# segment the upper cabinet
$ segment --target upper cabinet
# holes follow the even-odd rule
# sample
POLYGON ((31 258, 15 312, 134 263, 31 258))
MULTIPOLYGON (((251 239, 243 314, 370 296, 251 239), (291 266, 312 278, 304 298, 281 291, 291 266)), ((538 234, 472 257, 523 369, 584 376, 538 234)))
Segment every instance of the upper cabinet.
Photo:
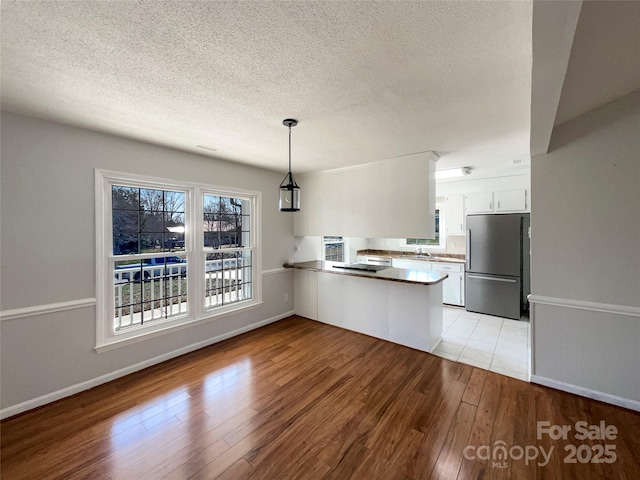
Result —
POLYGON ((297 178, 301 191, 301 211, 294 214, 294 236, 314 236, 333 235, 369 238, 433 238, 435 234, 435 182, 434 177, 436 154, 425 152, 385 161, 330 171, 302 175, 297 178))
POLYGON ((466 213, 469 214, 493 213, 493 192, 474 192, 466 195, 465 199, 466 213))
POLYGON ((445 197, 445 227, 447 235, 465 235, 465 219, 464 196, 463 194, 450 194, 445 197))
POLYGON ((481 214, 502 213, 523 212, 527 211, 526 192, 525 188, 524 189, 509 190, 490 192, 478 192, 470 193, 465 196, 465 204, 466 214, 481 214))
POLYGON ((495 212, 520 212, 526 210, 526 190, 508 190, 504 191, 500 191, 494 192, 495 212))

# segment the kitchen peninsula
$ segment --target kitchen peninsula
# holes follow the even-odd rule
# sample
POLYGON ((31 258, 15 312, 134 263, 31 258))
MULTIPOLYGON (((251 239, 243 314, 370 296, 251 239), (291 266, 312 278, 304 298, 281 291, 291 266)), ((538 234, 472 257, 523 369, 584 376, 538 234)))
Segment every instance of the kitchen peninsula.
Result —
POLYGON ((447 277, 447 273, 432 271, 421 271, 391 267, 380 269, 361 270, 362 266, 352 266, 337 262, 321 261, 311 261, 298 263, 287 263, 283 267, 295 269, 295 314, 346 329, 362 333, 431 353, 440 341, 443 327, 442 316, 442 283, 447 277))

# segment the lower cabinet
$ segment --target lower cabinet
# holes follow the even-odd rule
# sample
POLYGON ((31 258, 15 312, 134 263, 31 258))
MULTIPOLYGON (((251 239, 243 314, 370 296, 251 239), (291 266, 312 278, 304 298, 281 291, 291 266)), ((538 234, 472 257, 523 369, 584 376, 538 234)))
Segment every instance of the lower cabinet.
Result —
POLYGON ((355 276, 300 270, 295 271, 295 313, 300 316, 386 340, 420 350, 430 352, 437 346, 441 339, 443 325, 442 294, 442 283, 431 285, 410 284, 402 282, 386 281, 355 276))
POLYGON ((459 264, 435 263, 435 262, 431 265, 433 270, 447 273, 449 276, 443 283, 443 303, 458 306, 464 306, 464 270, 463 265, 459 264))

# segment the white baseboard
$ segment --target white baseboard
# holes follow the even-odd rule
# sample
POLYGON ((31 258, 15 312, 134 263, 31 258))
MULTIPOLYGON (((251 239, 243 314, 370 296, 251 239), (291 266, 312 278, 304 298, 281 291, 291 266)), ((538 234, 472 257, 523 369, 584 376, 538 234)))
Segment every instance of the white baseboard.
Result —
POLYGON ((530 379, 531 383, 534 383, 570 393, 600 401, 640 412, 640 401, 633 400, 593 390, 579 386, 540 376, 536 375, 531 375, 530 379))
POLYGON ((4 419, 52 402, 78 393, 146 368, 219 342, 288 317, 294 315, 294 311, 290 311, 234 330, 206 340, 192 344, 187 346, 124 368, 65 388, 0 410, 0 419, 4 419))

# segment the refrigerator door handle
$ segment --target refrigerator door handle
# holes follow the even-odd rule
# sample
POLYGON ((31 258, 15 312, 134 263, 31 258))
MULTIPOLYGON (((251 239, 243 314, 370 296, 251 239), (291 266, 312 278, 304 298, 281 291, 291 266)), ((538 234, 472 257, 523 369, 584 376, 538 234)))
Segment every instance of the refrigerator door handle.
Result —
POLYGON ((471 241, 471 230, 467 228, 466 243, 466 270, 470 270, 471 250, 470 251, 471 244, 470 239, 471 241))
POLYGON ((487 280, 503 282, 508 283, 516 283, 518 279, 510 278, 500 278, 488 276, 471 274, 467 274, 467 278, 476 279, 487 280))

